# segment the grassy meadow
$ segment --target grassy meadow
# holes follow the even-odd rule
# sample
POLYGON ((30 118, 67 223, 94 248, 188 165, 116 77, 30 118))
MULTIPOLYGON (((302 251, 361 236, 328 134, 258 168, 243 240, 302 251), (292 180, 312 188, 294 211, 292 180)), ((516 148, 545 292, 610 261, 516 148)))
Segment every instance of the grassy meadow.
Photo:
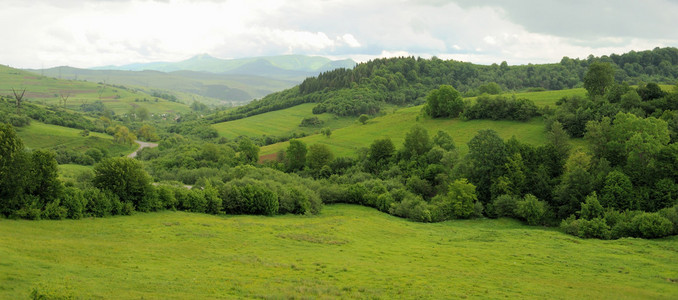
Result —
POLYGON ((0 220, 0 299, 25 299, 32 291, 57 296, 75 296, 83 298, 142 298, 146 299, 247 298, 402 298, 431 299, 476 297, 481 298, 604 299, 675 298, 678 294, 678 237, 654 240, 624 239, 610 241, 578 239, 553 229, 526 226, 517 221, 508 219, 459 220, 433 224, 415 223, 360 206, 330 205, 319 216, 217 216, 170 211, 120 217, 54 221, 0 220))
POLYGON ((161 98, 157 102, 148 94, 131 89, 123 89, 108 85, 91 82, 72 80, 62 80, 44 76, 0 65, 0 94, 13 97, 12 88, 19 90, 26 89, 24 101, 53 105, 61 105, 61 95, 69 95, 65 107, 76 111, 80 110, 80 105, 100 100, 108 108, 119 114, 127 113, 132 107, 146 107, 150 113, 178 113, 190 111, 190 107, 186 104, 167 101, 161 98))
MULTIPOLYGON (((415 106, 396 110, 389 114, 371 119, 364 125, 354 122, 349 126, 334 130, 329 138, 319 134, 309 136, 299 139, 307 144, 323 143, 329 146, 336 156, 354 156, 356 151, 362 147, 368 147, 376 139, 390 137, 397 149, 402 146, 406 133, 415 125, 420 125, 427 129, 432 137, 439 129, 448 132, 452 137, 461 154, 465 154, 469 150, 466 144, 479 131, 485 129, 492 129, 498 132, 502 138, 507 139, 515 136, 523 142, 538 145, 546 142, 546 134, 542 120, 539 116, 527 122, 480 120, 463 121, 459 119, 436 119, 424 118, 420 113, 422 106, 415 106)), ((268 155, 273 154, 288 147, 289 141, 261 147, 260 155, 268 155)))
POLYGON ((318 115, 313 115, 312 110, 316 103, 308 103, 281 110, 274 111, 237 120, 219 123, 212 126, 216 129, 220 136, 232 139, 242 135, 247 136, 261 136, 263 135, 276 136, 288 135, 294 132, 317 133, 321 128, 326 127, 333 129, 345 127, 356 122, 356 118, 344 117, 338 117, 332 114, 326 113, 318 115), (314 117, 315 116, 324 121, 323 125, 316 127, 300 127, 299 125, 304 118, 314 117))
POLYGON ((32 149, 49 149, 64 148, 81 152, 93 147, 108 150, 108 155, 113 157, 126 155, 134 151, 139 145, 124 145, 114 142, 113 137, 102 133, 92 132, 86 137, 79 135, 82 130, 43 123, 33 120, 29 126, 16 128, 17 134, 23 141, 25 147, 32 149))

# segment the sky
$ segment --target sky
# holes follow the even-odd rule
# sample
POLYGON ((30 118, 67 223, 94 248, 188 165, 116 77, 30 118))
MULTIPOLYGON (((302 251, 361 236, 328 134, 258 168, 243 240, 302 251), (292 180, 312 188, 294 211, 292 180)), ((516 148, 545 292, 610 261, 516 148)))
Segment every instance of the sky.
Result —
POLYGON ((515 0, 511 1, 437 0, 248 0, 0 0, 0 64, 21 68, 46 68, 65 65, 82 68, 159 61, 180 61, 199 54, 207 54, 223 59, 259 56, 293 54, 316 55, 337 59, 351 58, 359 62, 381 57, 404 56, 436 57, 485 64, 507 62, 511 65, 533 63, 556 63, 564 56, 579 58, 653 49, 657 47, 678 47, 678 0, 600 0, 515 0))

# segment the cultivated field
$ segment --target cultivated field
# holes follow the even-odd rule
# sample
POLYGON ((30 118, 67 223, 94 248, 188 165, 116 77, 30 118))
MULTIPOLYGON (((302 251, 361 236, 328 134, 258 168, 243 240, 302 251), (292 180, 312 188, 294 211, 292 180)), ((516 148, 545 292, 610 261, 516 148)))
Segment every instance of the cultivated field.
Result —
POLYGON ((330 205, 319 216, 216 216, 178 212, 165 212, 95 219, 51 221, 0 220, 0 299, 18 299, 28 297, 32 291, 57 296, 78 296, 84 298, 194 299, 199 298, 405 298, 428 299, 477 297, 482 298, 601 299, 677 298, 678 289, 678 237, 654 240, 624 239, 609 241, 579 239, 552 229, 525 226, 510 219, 451 221, 434 224, 414 223, 360 206, 330 205))

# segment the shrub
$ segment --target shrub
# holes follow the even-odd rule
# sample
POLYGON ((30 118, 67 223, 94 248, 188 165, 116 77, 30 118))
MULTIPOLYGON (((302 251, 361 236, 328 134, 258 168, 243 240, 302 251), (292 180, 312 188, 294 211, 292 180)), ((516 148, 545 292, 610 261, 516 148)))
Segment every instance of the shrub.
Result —
POLYGON ((497 197, 493 202, 494 213, 495 213, 497 217, 516 217, 516 213, 517 205, 519 199, 511 195, 505 194, 497 197))
POLYGON ((545 201, 540 201, 534 196, 528 193, 521 202, 520 200, 517 204, 516 212, 515 212, 517 216, 524 220, 530 225, 538 225, 544 223, 544 217, 547 212, 547 207, 545 201))
POLYGON ((390 210, 390 214, 410 219, 414 221, 425 222, 432 222, 432 214, 428 207, 427 203, 420 197, 409 194, 400 202, 392 206, 390 210))
POLYGON ((83 215, 84 208, 87 202, 84 197, 82 190, 72 187, 66 187, 62 195, 61 202, 62 206, 66 209, 67 213, 67 217, 73 219, 80 219, 83 215))
POLYGON ((604 219, 600 218, 594 218, 590 220, 584 219, 578 220, 580 224, 579 226, 579 230, 577 235, 583 238, 590 238, 609 239, 611 234, 610 228, 607 224, 604 219))
POLYGON ((88 215, 91 215, 97 217, 101 217, 110 216, 113 209, 113 205, 111 199, 115 197, 109 192, 105 192, 96 188, 88 188, 83 191, 83 196, 87 202, 85 209, 88 215))
POLYGON ((56 220, 60 220, 66 218, 67 216, 67 209, 64 207, 60 205, 60 201, 61 200, 57 199, 56 200, 49 202, 45 207, 42 213, 42 217, 46 219, 56 220))
POLYGON ((162 185, 158 185, 156 189, 158 195, 158 199, 164 209, 176 210, 177 206, 178 206, 178 202, 175 196, 174 188, 170 186, 162 185))
POLYGON ((673 224, 669 220, 662 216, 657 213, 642 213, 632 218, 632 226, 637 229, 640 237, 647 238, 657 238, 664 237, 670 235, 673 229, 673 224))

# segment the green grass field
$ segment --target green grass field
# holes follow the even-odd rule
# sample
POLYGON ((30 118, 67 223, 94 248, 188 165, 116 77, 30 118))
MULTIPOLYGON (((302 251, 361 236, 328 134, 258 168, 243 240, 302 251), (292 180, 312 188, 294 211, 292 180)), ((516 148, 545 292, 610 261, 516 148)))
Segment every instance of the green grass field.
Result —
MULTIPOLYGON (((572 89, 558 90, 549 91, 531 92, 527 92, 515 93, 516 98, 525 98, 533 101, 538 107, 542 107, 546 106, 555 107, 555 102, 560 99, 564 97, 568 97, 577 96, 585 97, 587 95, 587 91, 582 88, 576 88, 572 89)), ((510 94, 504 94, 508 96, 510 94)))
POLYGON ((57 147, 62 147, 76 151, 83 152, 90 148, 94 147, 107 150, 109 155, 114 157, 128 154, 134 151, 139 145, 122 145, 114 142, 112 136, 95 132, 90 132, 90 135, 86 137, 80 135, 81 130, 43 123, 33 120, 29 126, 16 128, 17 134, 23 141, 25 147, 32 149, 54 149, 57 147))
MULTIPOLYGON (((390 114, 370 119, 366 125, 354 123, 346 127, 334 130, 329 138, 319 134, 309 136, 299 139, 308 144, 322 143, 329 146, 336 156, 354 156, 356 150, 362 147, 368 147, 376 139, 387 137, 391 138, 397 149, 401 147, 406 134, 414 125, 419 124, 428 130, 431 136, 435 135, 438 130, 446 131, 452 136, 461 154, 465 154, 468 150, 467 143, 479 131, 485 129, 492 129, 498 132, 501 137, 505 139, 515 136, 523 142, 538 145, 547 142, 542 118, 534 118, 527 122, 479 120, 465 121, 457 119, 428 119, 420 116, 421 106, 398 109, 390 114)), ((262 147, 260 151, 261 155, 270 155, 287 148, 289 143, 285 142, 262 147)))
POLYGON ((0 220, 0 299, 24 299, 34 290, 59 296, 77 296, 81 298, 153 299, 248 298, 280 299, 285 298, 399 298, 422 299, 463 298, 634 299, 668 299, 678 297, 678 237, 654 240, 626 239, 612 241, 584 240, 551 229, 529 227, 511 219, 451 221, 433 224, 415 223, 360 206, 331 205, 318 216, 216 216, 178 212, 165 212, 96 219, 52 221, 0 220))
POLYGON ((121 89, 108 85, 104 85, 92 82, 69 80, 63 80, 42 76, 32 73, 0 65, 0 95, 13 96, 12 88, 20 90, 26 89, 24 101, 33 102, 43 104, 60 105, 61 95, 70 95, 64 107, 77 111, 83 103, 92 103, 100 99, 107 108, 111 109, 117 114, 127 113, 131 108, 139 106, 147 108, 150 113, 161 113, 186 112, 190 111, 190 107, 185 104, 167 101, 159 98, 157 102, 148 94, 132 90, 121 89), (145 97, 149 101, 143 101, 145 97))
POLYGON ((318 132, 321 128, 326 127, 334 129, 345 127, 356 122, 356 118, 344 117, 337 117, 328 113, 317 115, 312 114, 312 108, 318 104, 312 103, 308 103, 281 110, 271 112, 233 121, 219 123, 212 126, 218 131, 219 135, 231 139, 235 138, 242 135, 247 136, 261 136, 263 135, 276 136, 288 135, 294 132, 304 132, 309 134, 318 132), (300 127, 299 125, 304 118, 312 117, 315 116, 326 123, 317 127, 300 127))

